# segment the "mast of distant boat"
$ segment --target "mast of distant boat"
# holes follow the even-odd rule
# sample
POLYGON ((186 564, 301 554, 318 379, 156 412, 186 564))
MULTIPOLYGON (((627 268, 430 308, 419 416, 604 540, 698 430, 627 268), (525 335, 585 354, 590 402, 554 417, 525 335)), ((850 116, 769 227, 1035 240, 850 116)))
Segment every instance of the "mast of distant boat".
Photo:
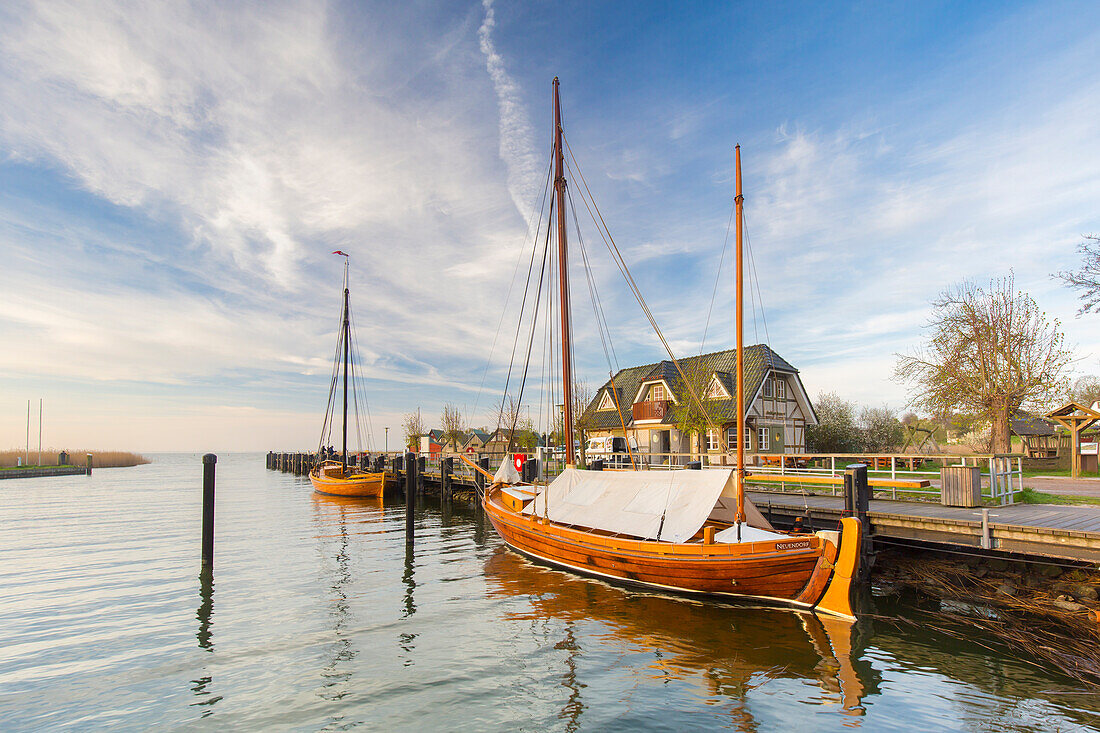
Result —
POLYGON ((349 288, 348 284, 349 268, 349 258, 345 257, 344 287, 343 296, 343 321, 342 325, 343 333, 343 413, 342 436, 342 451, 343 477, 347 476, 348 467, 347 452, 347 424, 348 402, 348 371, 349 349, 349 288))
POLYGON ((735 521, 737 540, 741 541, 741 528, 746 518, 744 504, 744 479, 745 475, 744 462, 745 418, 744 387, 743 338, 743 204, 740 146, 735 147, 736 169, 736 194, 735 198, 736 220, 736 301, 735 308, 736 330, 736 356, 737 374, 736 378, 737 408, 736 505, 735 521))
POLYGON ((567 243, 566 232, 564 159, 562 145, 562 129, 559 90, 559 80, 555 76, 553 83, 555 129, 554 142, 555 176, 554 184, 557 209, 561 328, 563 383, 563 421, 565 444, 565 461, 567 466, 575 466, 575 454, 573 440, 572 388, 569 291, 567 272, 567 243))

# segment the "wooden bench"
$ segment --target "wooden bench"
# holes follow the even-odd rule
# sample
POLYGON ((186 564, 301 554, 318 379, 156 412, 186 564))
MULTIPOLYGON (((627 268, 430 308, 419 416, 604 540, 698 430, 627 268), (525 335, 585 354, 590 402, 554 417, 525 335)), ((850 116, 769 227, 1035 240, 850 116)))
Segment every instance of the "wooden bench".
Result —
MULTIPOLYGON (((747 483, 798 483, 835 486, 843 485, 843 476, 812 475, 800 474, 751 474, 745 478, 747 483)), ((931 486, 930 480, 924 479, 892 479, 870 478, 868 482, 872 489, 925 489, 931 486)))

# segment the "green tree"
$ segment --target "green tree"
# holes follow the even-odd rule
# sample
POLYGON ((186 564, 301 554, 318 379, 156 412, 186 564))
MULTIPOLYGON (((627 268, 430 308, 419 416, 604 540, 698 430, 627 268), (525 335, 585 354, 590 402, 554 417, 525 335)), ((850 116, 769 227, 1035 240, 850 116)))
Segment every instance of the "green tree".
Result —
POLYGON ((718 408, 718 401, 706 397, 713 373, 707 366, 706 360, 702 358, 692 360, 684 360, 680 362, 684 377, 690 385, 690 390, 685 384, 680 391, 679 399, 671 408, 673 418, 680 432, 689 438, 704 435, 708 429, 718 430, 720 443, 724 443, 724 437, 720 428, 724 420, 718 408), (692 391, 699 397, 698 401, 692 397, 692 391))
POLYGON ((863 450, 881 453, 886 453, 898 450, 905 439, 905 428, 894 411, 884 405, 878 408, 866 407, 861 410, 859 420, 862 433, 863 450))

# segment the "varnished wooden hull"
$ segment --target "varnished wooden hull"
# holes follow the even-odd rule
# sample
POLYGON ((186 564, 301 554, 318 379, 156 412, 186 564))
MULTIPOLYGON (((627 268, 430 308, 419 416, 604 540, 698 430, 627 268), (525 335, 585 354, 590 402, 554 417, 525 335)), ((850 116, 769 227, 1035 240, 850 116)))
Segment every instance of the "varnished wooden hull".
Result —
POLYGON ((814 608, 848 618, 854 618, 850 603, 850 584, 858 560, 859 520, 845 520, 840 549, 816 535, 791 536, 782 540, 737 544, 670 543, 616 537, 551 523, 510 510, 499 501, 499 491, 491 491, 482 503, 495 529, 508 546, 530 558, 584 574, 628 584, 681 593, 712 595, 801 608, 814 608))
POLYGON ((310 475, 310 479, 315 491, 326 495, 349 497, 381 497, 384 489, 385 472, 353 474, 346 478, 334 477, 322 475, 315 469, 310 475))

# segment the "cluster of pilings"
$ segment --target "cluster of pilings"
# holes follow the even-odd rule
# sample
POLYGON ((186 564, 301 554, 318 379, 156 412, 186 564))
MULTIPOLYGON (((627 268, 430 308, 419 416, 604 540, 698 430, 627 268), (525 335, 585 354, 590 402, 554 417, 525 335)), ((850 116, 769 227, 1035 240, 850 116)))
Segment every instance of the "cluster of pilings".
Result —
MULTIPOLYGON (((364 454, 348 455, 349 467, 364 472, 385 472, 387 476, 387 488, 392 484, 405 492, 409 473, 406 469, 410 461, 416 464, 413 468, 415 480, 414 491, 418 494, 438 492, 443 498, 450 499, 455 489, 484 489, 486 481, 484 475, 476 471, 456 471, 456 467, 463 465, 461 460, 453 456, 432 459, 430 466, 427 457, 413 454, 364 454)), ((319 456, 315 453, 268 452, 266 456, 266 467, 271 470, 277 470, 298 475, 308 475, 312 469, 324 460, 336 460, 334 456, 319 456)), ((469 457, 483 471, 490 472, 491 457, 483 454, 469 457)), ((529 460, 528 470, 533 469, 535 461, 529 460)))

